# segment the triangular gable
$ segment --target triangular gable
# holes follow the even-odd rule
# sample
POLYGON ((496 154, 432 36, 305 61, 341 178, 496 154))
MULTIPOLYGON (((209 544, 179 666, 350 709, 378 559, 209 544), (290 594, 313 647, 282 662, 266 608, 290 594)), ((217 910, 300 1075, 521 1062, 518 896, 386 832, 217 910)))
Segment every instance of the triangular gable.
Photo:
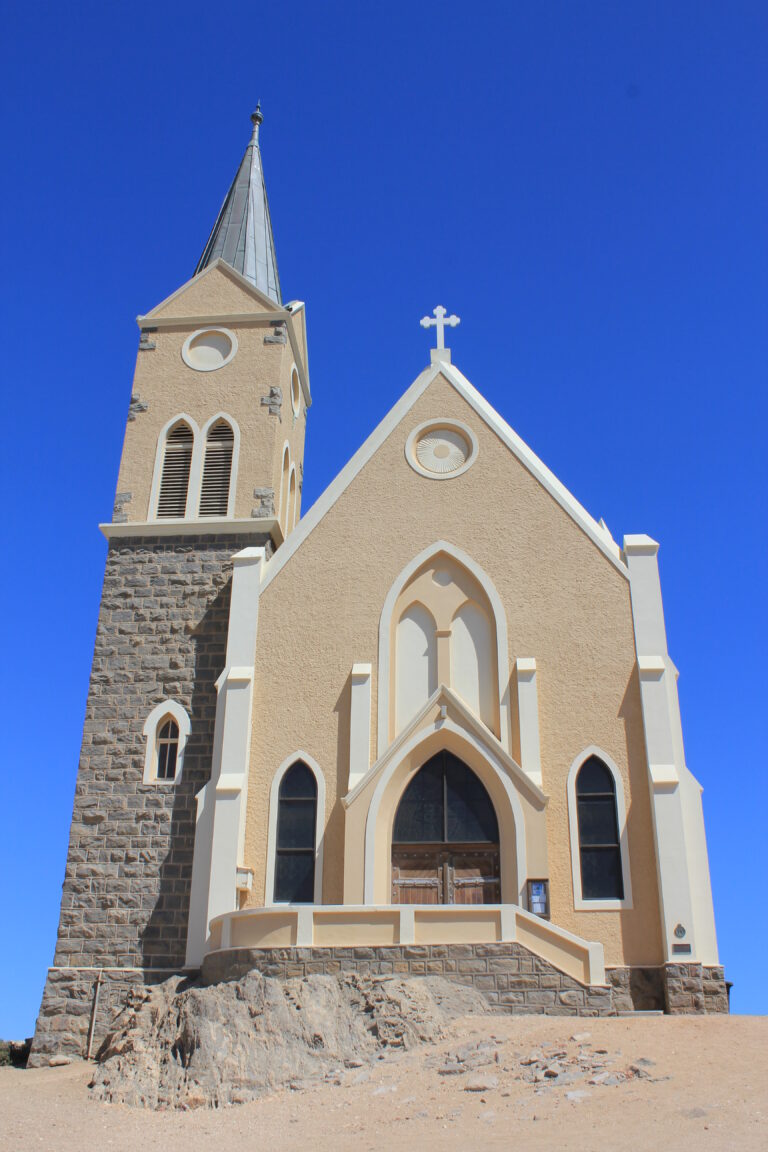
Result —
POLYGON ((425 727, 430 715, 445 705, 447 714, 458 720, 461 726, 469 730, 492 758, 501 763, 519 791, 523 792, 539 811, 546 806, 548 797, 509 754, 494 735, 451 688, 441 684, 409 723, 365 774, 342 800, 344 806, 349 807, 360 793, 385 769, 387 765, 418 731, 425 727))
POLYGON ((201 315, 211 316, 238 313, 285 313, 285 309, 279 306, 223 260, 219 259, 194 276, 145 315, 137 317, 140 324, 156 319, 184 318, 201 315), (206 279, 212 276, 216 279, 222 275, 227 279, 218 291, 217 307, 215 312, 211 312, 209 295, 211 286, 205 284, 206 279))
POLYGON ((628 579, 628 571, 619 548, 606 527, 596 521, 465 377, 451 364, 435 363, 421 373, 313 505, 265 566, 262 587, 266 587, 290 559, 337 501, 434 380, 440 375, 461 395, 477 414, 618 570, 628 579))

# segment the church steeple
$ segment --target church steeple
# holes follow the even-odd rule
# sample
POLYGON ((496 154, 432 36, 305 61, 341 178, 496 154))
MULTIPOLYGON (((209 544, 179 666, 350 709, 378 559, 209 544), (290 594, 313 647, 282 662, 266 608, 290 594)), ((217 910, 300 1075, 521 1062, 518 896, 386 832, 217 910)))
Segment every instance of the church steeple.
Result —
POLYGON ((252 114, 253 133, 235 178, 231 185, 204 250, 195 270, 195 276, 220 257, 245 277, 258 289, 278 304, 282 304, 279 278, 259 143, 259 128, 263 119, 259 104, 252 114))

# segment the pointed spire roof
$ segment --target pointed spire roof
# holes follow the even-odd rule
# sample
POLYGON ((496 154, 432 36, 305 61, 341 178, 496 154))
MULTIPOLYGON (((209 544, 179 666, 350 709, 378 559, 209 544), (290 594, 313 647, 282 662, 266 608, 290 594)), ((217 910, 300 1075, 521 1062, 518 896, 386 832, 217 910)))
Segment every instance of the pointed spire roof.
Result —
POLYGON ((258 289, 278 304, 282 303, 275 249, 259 144, 259 128, 263 120, 259 104, 252 114, 253 133, 237 173, 231 185, 195 271, 195 276, 218 259, 222 259, 247 279, 258 289))

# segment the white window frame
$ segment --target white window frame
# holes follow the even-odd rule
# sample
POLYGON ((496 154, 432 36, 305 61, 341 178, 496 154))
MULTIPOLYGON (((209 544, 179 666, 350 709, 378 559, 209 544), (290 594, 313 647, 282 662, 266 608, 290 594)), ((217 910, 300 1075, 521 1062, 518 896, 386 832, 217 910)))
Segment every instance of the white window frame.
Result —
POLYGON ((293 753, 282 762, 273 777, 270 793, 268 831, 268 844, 264 902, 266 907, 279 906, 291 906, 285 902, 275 901, 274 894, 277 842, 277 827, 280 785, 286 772, 298 762, 303 762, 315 776, 317 788, 316 822, 315 831, 315 861, 313 901, 315 905, 322 904, 323 854, 326 788, 323 773, 317 761, 304 751, 299 750, 293 753))
POLYGON ((299 417, 301 406, 301 387, 299 379, 298 370, 294 362, 291 372, 290 379, 290 399, 294 420, 299 417), (296 385, 295 392, 295 400, 294 397, 294 380, 296 385))
POLYGON ((600 747, 591 745, 579 754, 570 767, 567 779, 567 794, 574 905, 574 911, 615 911, 633 908, 627 826, 627 812, 623 782, 620 770, 610 756, 600 747), (592 756, 598 758, 612 774, 614 782, 624 899, 586 899, 582 893, 581 863, 576 788, 576 779, 583 764, 592 756))
POLYGON ((162 786, 172 786, 177 783, 182 773, 184 753, 191 727, 190 719, 185 709, 176 700, 168 700, 160 703, 150 712, 142 729, 146 742, 143 784, 162 786), (175 776, 171 779, 159 779, 157 775, 157 742, 158 730, 164 721, 171 717, 178 726, 179 734, 175 776))
POLYGON ((284 443, 280 461, 280 496, 278 512, 278 520, 283 530, 284 537, 287 536, 289 530, 286 522, 287 518, 287 510, 290 475, 292 465, 291 460, 290 443, 286 440, 284 443), (288 458, 288 468, 286 472, 285 468, 286 453, 288 458))

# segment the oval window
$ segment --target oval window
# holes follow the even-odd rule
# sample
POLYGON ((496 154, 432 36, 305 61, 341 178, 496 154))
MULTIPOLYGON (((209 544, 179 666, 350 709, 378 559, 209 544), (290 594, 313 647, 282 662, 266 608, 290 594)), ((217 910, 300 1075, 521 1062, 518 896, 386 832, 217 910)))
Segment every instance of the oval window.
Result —
POLYGON ((237 350, 237 340, 234 333, 225 329, 212 328, 194 332, 185 342, 182 349, 182 358, 189 367, 197 371, 213 371, 224 366, 231 361, 237 350))
POLYGON ((295 415, 299 415, 300 399, 299 379, 297 369, 294 367, 292 371, 291 382, 291 400, 293 411, 295 415))

